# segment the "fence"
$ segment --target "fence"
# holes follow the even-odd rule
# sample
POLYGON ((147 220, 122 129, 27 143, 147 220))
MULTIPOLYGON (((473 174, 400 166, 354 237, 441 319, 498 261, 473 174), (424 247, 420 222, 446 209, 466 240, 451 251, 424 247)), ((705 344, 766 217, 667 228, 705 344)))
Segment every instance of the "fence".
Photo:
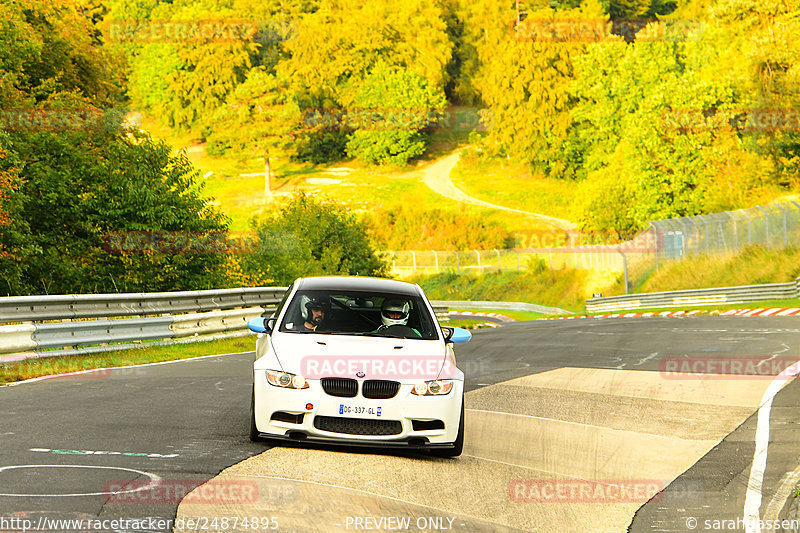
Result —
POLYGON ((658 236, 658 244, 656 261, 679 259, 687 256, 734 253, 752 245, 760 245, 766 248, 783 248, 800 244, 800 204, 793 201, 693 217, 676 218, 650 222, 651 226, 658 236))
MULTIPOLYGON (((145 341, 167 344, 178 341, 204 340, 249 334, 247 322, 275 306, 286 291, 287 287, 271 287, 175 292, 149 293, 0 297, 0 325, 0 343, 0 364, 28 359, 93 353, 142 347, 145 341)), ((436 305, 434 310, 439 320, 448 320, 448 306, 436 305)))
POLYGON ((592 245, 580 244, 592 238, 562 230, 538 233, 521 240, 540 244, 547 242, 556 244, 551 247, 534 246, 505 249, 458 251, 388 251, 393 274, 398 277, 445 272, 466 273, 480 273, 527 269, 532 261, 541 261, 551 269, 572 268, 622 274, 625 279, 626 290, 667 262, 691 256, 732 254, 749 246, 758 245, 768 248, 783 248, 800 245, 800 204, 791 201, 746 209, 689 217, 669 219, 650 222, 648 228, 630 241, 613 245, 600 244, 592 245))
POLYGON ((392 273, 397 277, 405 278, 418 274, 431 274, 443 272, 468 273, 478 273, 526 270, 532 261, 541 261, 551 269, 571 268, 623 272, 626 260, 630 257, 635 257, 648 252, 611 248, 604 246, 576 246, 556 248, 527 248, 457 251, 388 251, 391 262, 392 273))
POLYGON ((605 312, 632 309, 703 306, 717 304, 733 304, 774 299, 788 299, 800 297, 800 277, 795 282, 771 284, 675 291, 589 299, 586 304, 587 312, 605 312))

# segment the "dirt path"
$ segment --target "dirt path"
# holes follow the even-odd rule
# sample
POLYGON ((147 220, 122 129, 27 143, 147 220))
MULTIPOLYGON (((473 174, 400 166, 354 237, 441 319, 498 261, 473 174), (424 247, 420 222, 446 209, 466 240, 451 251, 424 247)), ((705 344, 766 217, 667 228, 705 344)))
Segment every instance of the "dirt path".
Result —
POLYGON ((576 224, 570 221, 536 213, 516 209, 494 204, 472 197, 457 187, 451 180, 450 174, 460 158, 460 152, 456 152, 440 159, 424 168, 422 172, 425 184, 436 193, 458 202, 466 203, 478 206, 518 213, 540 220, 562 229, 571 230, 576 228, 576 224))

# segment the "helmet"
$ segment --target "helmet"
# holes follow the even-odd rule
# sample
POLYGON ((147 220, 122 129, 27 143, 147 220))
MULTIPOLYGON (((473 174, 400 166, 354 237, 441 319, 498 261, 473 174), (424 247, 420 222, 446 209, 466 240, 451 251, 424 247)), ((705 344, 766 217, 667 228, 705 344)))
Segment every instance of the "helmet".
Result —
POLYGON ((309 321, 313 321, 313 316, 312 309, 322 310, 326 312, 330 310, 331 306, 329 300, 326 298, 311 298, 305 305, 306 311, 306 315, 305 319, 309 321))
POLYGON ((409 301, 393 299, 388 299, 383 302, 381 312, 381 320, 384 326, 401 325, 407 325, 410 307, 409 301), (399 313, 402 315, 398 318, 391 318, 386 314, 390 312, 399 313))

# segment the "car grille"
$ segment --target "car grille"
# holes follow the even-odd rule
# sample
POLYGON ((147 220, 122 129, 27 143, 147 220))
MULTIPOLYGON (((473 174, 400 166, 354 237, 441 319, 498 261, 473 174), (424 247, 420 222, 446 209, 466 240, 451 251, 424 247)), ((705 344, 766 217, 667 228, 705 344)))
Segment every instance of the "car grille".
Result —
POLYGON ((363 382, 362 389, 362 394, 365 398, 376 399, 386 399, 393 398, 398 392, 400 387, 400 383, 396 381, 378 380, 367 380, 363 382))
POLYGON ((357 396, 358 386, 356 379, 347 378, 322 378, 321 382, 323 389, 328 395, 340 397, 353 397, 357 396))
POLYGON ((402 426, 401 421, 379 420, 320 416, 314 418, 314 427, 320 430, 338 433, 354 435, 395 435, 402 433, 402 426))

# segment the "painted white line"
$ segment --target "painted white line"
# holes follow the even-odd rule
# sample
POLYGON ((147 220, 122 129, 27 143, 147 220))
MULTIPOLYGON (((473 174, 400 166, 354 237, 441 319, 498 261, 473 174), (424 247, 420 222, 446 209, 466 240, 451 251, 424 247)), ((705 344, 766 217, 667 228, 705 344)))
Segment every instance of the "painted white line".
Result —
POLYGON ((660 353, 656 352, 651 354, 650 355, 640 359, 637 363, 634 363, 634 366, 639 366, 650 360, 651 360, 659 355, 659 354, 660 353))
POLYGON ((133 452, 104 451, 88 450, 58 449, 38 448, 32 448, 28 451, 42 453, 51 453, 59 455, 80 455, 84 456, 95 455, 113 455, 135 457, 162 458, 172 458, 179 457, 179 454, 163 454, 155 453, 133 452))
POLYGON ((42 376, 21 381, 6 383, 4 386, 10 387, 28 383, 36 382, 54 378, 78 375, 104 371, 124 370, 128 369, 162 365, 199 360, 210 358, 237 355, 242 355, 252 353, 252 351, 247 352, 242 352, 201 356, 160 362, 114 367, 106 367, 52 375, 42 376))
POLYGON ((86 493, 54 494, 28 494, 6 493, 0 493, 0 497, 76 497, 127 494, 149 489, 161 480, 160 476, 138 470, 120 467, 100 466, 70 465, 51 465, 21 465, 0 467, 0 472, 8 470, 39 468, 70 468, 87 469, 110 470, 118 470, 136 473, 136 474, 150 478, 150 482, 135 489, 124 491, 114 491, 113 493, 109 491, 86 493))
POLYGON ((769 441, 769 421, 772 403, 775 396, 788 381, 790 376, 797 376, 800 371, 800 361, 797 361, 777 375, 770 384, 762 397, 761 406, 758 411, 755 444, 755 451, 747 488, 746 497, 743 510, 743 516, 745 523, 746 533, 761 533, 760 522, 761 518, 760 513, 764 472, 766 467, 769 441))

